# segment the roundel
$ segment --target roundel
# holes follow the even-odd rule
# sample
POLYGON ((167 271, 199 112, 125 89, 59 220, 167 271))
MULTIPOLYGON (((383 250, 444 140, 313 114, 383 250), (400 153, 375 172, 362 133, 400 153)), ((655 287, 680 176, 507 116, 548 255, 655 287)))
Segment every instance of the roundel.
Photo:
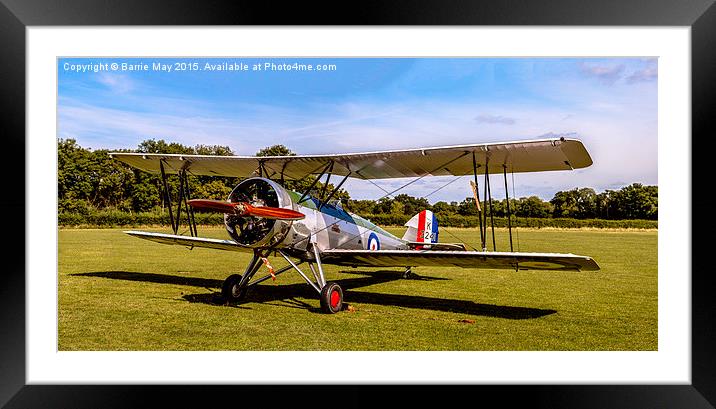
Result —
POLYGON ((380 243, 378 237, 375 233, 371 233, 369 236, 368 240, 367 245, 368 250, 380 250, 380 243))

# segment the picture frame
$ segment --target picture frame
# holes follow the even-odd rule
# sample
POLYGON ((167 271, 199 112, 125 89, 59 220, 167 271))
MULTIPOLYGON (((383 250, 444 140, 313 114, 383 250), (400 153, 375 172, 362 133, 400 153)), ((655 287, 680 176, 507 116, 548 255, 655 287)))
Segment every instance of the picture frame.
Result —
MULTIPOLYGON (((0 43, 6 56, 0 63, 5 80, 0 81, 4 131, 11 162, 5 182, 9 192, 25 192, 25 178, 16 174, 25 167, 25 117, 26 27, 31 26, 116 25, 250 25, 295 24, 325 25, 344 24, 379 25, 499 25, 690 26, 692 35, 692 187, 697 190, 706 174, 697 168, 705 163, 706 150, 693 149, 696 142, 714 134, 713 124, 707 123, 714 107, 714 85, 716 9, 712 1, 658 1, 646 8, 635 1, 607 1, 591 3, 585 1, 531 2, 527 4, 515 1, 495 3, 459 2, 444 4, 437 2, 364 4, 353 14, 335 12, 321 18, 312 11, 320 5, 288 5, 277 10, 275 6, 226 2, 220 7, 187 2, 164 2, 142 3, 131 1, 112 4, 87 1, 4 1, 0 10, 0 43)), ((709 272, 695 256, 707 252, 708 240, 697 240, 705 228, 692 228, 692 385, 489 385, 450 387, 410 387, 402 385, 281 385, 204 386, 170 385, 153 386, 139 385, 25 385, 25 234, 18 238, 16 232, 25 232, 25 219, 10 217, 5 221, 9 233, 6 251, 13 263, 4 272, 0 296, 3 335, 0 339, 0 403, 9 407, 123 407, 144 406, 150 398, 165 405, 188 407, 223 400, 234 401, 238 399, 268 403, 273 406, 296 403, 302 396, 327 397, 350 406, 366 406, 377 401, 388 404, 414 400, 423 404, 431 402, 446 404, 471 399, 487 402, 497 399, 504 404, 528 403, 537 407, 713 407, 716 403, 716 355, 714 343, 716 305, 710 291, 713 287, 709 272)), ((10 214, 26 213, 24 196, 7 197, 3 208, 10 214)), ((689 199, 692 215, 697 215, 705 209, 707 201, 689 199)))

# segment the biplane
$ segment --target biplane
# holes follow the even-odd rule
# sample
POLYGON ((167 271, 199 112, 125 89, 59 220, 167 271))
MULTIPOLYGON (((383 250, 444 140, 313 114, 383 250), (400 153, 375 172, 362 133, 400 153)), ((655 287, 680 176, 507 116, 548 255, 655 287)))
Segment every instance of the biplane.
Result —
MULTIPOLYGON (((397 267, 405 277, 412 274, 412 267, 437 266, 496 269, 584 271, 599 270, 593 258, 571 254, 515 252, 512 243, 512 226, 509 218, 510 251, 497 251, 495 244, 490 175, 503 175, 509 217, 508 173, 572 170, 590 166, 593 162, 580 140, 561 137, 513 142, 436 147, 347 154, 279 156, 217 156, 110 152, 112 157, 138 169, 161 175, 174 234, 137 231, 125 231, 130 235, 159 243, 252 253, 252 258, 242 274, 232 274, 223 282, 221 294, 227 302, 242 302, 251 287, 293 269, 319 294, 321 311, 334 314, 343 308, 343 291, 338 283, 326 281, 323 266, 328 264, 357 267, 397 267), (470 176, 478 212, 481 244, 479 249, 469 250, 464 243, 444 243, 439 240, 438 220, 430 210, 424 210, 407 221, 405 234, 399 238, 368 220, 345 210, 339 201, 331 200, 348 178, 367 180, 394 178, 412 178, 406 186, 426 176, 470 176), (190 198, 188 174, 242 178, 225 201, 190 198), (222 212, 229 239, 198 238, 193 211, 222 212), (284 188, 285 181, 312 177, 312 185, 302 193, 284 188), (166 175, 179 175, 178 204, 174 213, 166 175), (189 235, 178 234, 182 208, 189 225, 189 235), (277 270, 273 269, 268 256, 286 260, 288 266, 277 270), (263 264, 268 268, 270 274, 254 279, 263 264), (488 250, 488 212, 492 234, 492 250, 488 250), (483 211, 479 198, 481 176, 483 180, 483 211), (332 177, 342 179, 329 191, 328 186, 332 177), (320 192, 316 185, 324 177, 320 192)), ((396 189, 383 197, 394 195, 396 189)))

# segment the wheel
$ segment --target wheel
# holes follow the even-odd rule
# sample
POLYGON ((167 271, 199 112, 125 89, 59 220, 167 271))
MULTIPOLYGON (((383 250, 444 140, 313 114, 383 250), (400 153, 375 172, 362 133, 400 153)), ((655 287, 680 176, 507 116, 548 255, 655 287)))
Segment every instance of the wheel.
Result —
POLYGON ((222 286, 222 295, 224 299, 229 302, 238 302, 242 301, 245 297, 247 292, 247 288, 240 289, 239 285, 242 279, 242 275, 238 274, 233 274, 226 278, 222 286))
POLYGON ((325 313, 333 314, 341 311, 343 304, 343 295, 341 287, 336 282, 328 282, 323 288, 321 292, 320 298, 321 310, 325 313))

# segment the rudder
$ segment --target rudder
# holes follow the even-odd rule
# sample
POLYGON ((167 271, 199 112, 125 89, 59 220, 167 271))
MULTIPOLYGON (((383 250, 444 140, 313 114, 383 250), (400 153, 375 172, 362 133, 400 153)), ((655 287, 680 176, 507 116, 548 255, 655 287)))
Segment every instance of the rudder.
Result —
MULTIPOLYGON (((432 211, 428 210, 424 210, 411 218, 404 226, 409 227, 403 236, 403 240, 413 242, 436 243, 438 242, 438 236, 439 232, 437 219, 432 211)), ((417 248, 422 248, 422 246, 418 246, 417 248)))

